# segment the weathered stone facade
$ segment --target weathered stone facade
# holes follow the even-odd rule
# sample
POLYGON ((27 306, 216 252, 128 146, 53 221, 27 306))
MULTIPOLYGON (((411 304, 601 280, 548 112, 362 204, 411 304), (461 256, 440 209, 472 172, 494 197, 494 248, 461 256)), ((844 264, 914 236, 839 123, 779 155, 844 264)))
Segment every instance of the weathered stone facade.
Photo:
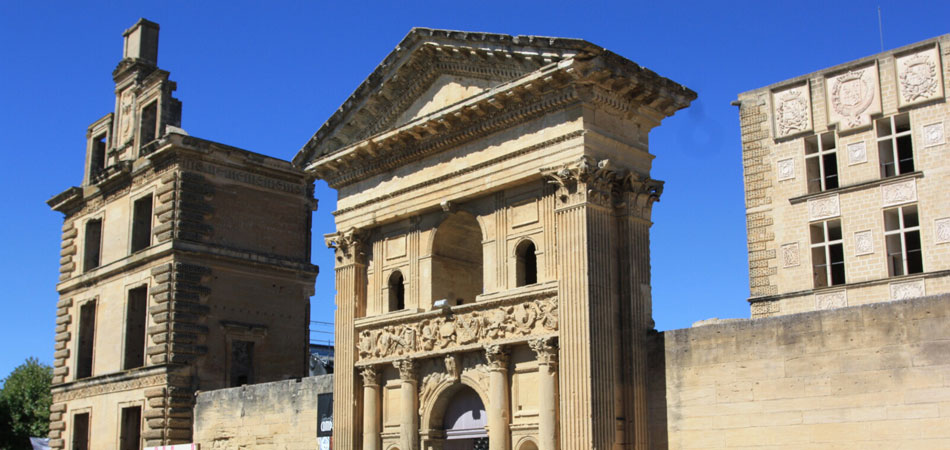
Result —
POLYGON ((741 124, 745 178, 752 317, 765 317, 950 292, 950 214, 948 165, 950 149, 945 130, 950 119, 947 96, 950 91, 950 36, 943 36, 740 94, 738 102, 741 124))
POLYGON ((181 103, 171 96, 176 86, 157 65, 158 25, 142 19, 125 33, 124 57, 113 74, 116 84, 116 110, 89 127, 85 176, 81 186, 71 188, 49 200, 49 206, 65 215, 63 229, 51 422, 51 448, 121 449, 191 442, 194 392, 238 384, 291 378, 306 375, 309 303, 317 268, 310 264, 309 228, 314 203, 311 178, 287 162, 186 135, 180 128, 181 103))

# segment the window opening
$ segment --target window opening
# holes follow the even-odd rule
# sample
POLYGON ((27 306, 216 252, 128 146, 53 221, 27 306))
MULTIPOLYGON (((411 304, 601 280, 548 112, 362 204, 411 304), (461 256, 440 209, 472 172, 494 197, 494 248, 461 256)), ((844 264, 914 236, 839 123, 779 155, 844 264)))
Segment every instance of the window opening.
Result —
POLYGON ((537 283, 537 262, 536 247, 532 241, 526 240, 518 245, 516 252, 517 261, 516 272, 516 286, 520 287, 535 284, 537 283))
POLYGON ((73 414, 73 424, 71 450, 89 450, 89 413, 73 414))
POLYGON ((86 223, 83 247, 83 272, 92 270, 100 265, 100 254, 102 230, 102 219, 88 220, 86 223))
POLYGON ((910 205, 884 211, 885 236, 887 255, 887 263, 889 276, 897 276, 923 272, 922 257, 922 250, 917 205, 910 205))
POLYGON ((121 408, 120 441, 119 450, 141 450, 141 406, 121 408))
POLYGON ((126 370, 144 366, 145 356, 146 326, 147 318, 147 286, 141 286, 128 291, 128 298, 126 318, 125 339, 125 351, 123 369, 126 370))
POLYGON ((477 296, 483 292, 483 276, 482 233, 476 218, 466 212, 459 212, 450 216, 439 225, 434 238, 431 279, 432 287, 431 292, 433 301, 445 299, 449 305, 456 305, 475 302, 477 296))
POLYGON ((809 194, 839 187, 838 169, 836 151, 835 133, 831 132, 805 138, 805 158, 806 172, 809 194))
POLYGON ((814 287, 820 287, 845 284, 845 269, 842 234, 843 236, 840 220, 830 220, 823 222, 815 223, 810 225, 812 263, 813 267, 814 287))
POLYGON ((104 170, 106 161, 106 135, 102 134, 94 138, 92 145, 92 150, 90 164, 90 173, 91 177, 95 177, 104 170))
POLYGON ((882 178, 890 177, 915 171, 914 165, 912 136, 909 115, 905 113, 876 120, 877 138, 882 178))
POLYGON ((233 340, 231 346, 230 387, 235 387, 253 383, 253 358, 254 342, 249 341, 233 340))
POLYGON ((151 246, 152 205, 152 196, 150 195, 134 201, 133 210, 132 239, 131 252, 134 253, 151 246))
POLYGON ((96 314, 96 300, 85 302, 80 308, 79 318, 78 347, 76 378, 79 379, 86 378, 92 376, 96 314))
POLYGON ((143 146, 151 142, 156 138, 157 130, 157 102, 152 102, 142 110, 140 129, 140 141, 139 146, 143 146))
POLYGON ((405 296, 404 279, 401 273, 397 270, 390 275, 388 284, 389 302, 388 301, 389 311, 405 310, 405 296))

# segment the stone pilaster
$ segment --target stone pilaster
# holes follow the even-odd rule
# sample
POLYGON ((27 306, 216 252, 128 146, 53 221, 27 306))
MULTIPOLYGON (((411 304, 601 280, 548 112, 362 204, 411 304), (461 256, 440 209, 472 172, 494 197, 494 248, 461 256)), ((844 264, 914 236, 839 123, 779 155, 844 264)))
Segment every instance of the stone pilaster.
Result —
POLYGON ((487 406, 489 445, 489 450, 508 450, 510 446, 510 436, 509 425, 510 421, 509 404, 508 368, 509 353, 507 349, 500 345, 492 344, 485 346, 485 352, 489 365, 489 402, 487 406))
POLYGON ((414 361, 409 359, 395 361, 394 365, 399 372, 400 382, 400 403, 401 407, 400 422, 400 448, 408 450, 419 450, 419 425, 418 402, 418 385, 416 369, 416 365, 414 361))
POLYGON ((558 448, 557 425, 558 394, 557 389, 557 343, 555 338, 546 338, 529 341, 530 347, 536 354, 539 367, 538 384, 539 416, 538 443, 540 448, 555 450, 558 448))
MULTIPOLYGON (((327 246, 335 249, 336 263, 336 276, 335 283, 337 291, 335 321, 335 342, 356 342, 354 320, 364 312, 366 301, 366 264, 362 249, 362 242, 359 230, 351 230, 326 236, 327 246)), ((356 360, 355 347, 351 345, 341 345, 335 351, 334 398, 334 424, 333 437, 334 445, 337 450, 355 450, 361 448, 360 442, 362 426, 362 414, 362 400, 355 388, 356 380, 354 365, 356 360)))
POLYGON ((378 374, 375 367, 370 366, 362 369, 360 373, 363 381, 363 450, 380 450, 380 408, 381 404, 380 399, 380 387, 378 381, 378 374))

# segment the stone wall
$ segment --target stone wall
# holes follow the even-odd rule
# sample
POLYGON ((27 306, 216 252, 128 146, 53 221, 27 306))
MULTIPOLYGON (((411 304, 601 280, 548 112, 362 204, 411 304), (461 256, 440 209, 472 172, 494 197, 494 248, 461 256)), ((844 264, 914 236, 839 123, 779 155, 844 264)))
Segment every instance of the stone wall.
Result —
POLYGON ((755 320, 741 320, 655 334, 651 351, 651 435, 654 448, 762 448, 777 449, 830 448, 950 448, 950 294, 755 320))
POLYGON ((297 449, 311 450, 317 447, 317 410, 318 394, 332 392, 332 374, 293 380, 288 380, 198 393, 195 408, 194 440, 204 449, 236 449, 243 448, 292 450, 297 449))

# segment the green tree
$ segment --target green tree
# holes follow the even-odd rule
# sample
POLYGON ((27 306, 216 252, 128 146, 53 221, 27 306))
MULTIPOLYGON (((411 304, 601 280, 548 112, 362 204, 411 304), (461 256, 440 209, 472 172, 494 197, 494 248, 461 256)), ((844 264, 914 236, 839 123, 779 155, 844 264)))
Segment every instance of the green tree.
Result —
POLYGON ((50 387, 52 379, 52 367, 41 363, 36 358, 30 357, 24 363, 13 370, 8 377, 2 380, 3 385, 0 389, 0 449, 11 450, 30 449, 29 437, 45 437, 48 433, 51 398, 50 387))

